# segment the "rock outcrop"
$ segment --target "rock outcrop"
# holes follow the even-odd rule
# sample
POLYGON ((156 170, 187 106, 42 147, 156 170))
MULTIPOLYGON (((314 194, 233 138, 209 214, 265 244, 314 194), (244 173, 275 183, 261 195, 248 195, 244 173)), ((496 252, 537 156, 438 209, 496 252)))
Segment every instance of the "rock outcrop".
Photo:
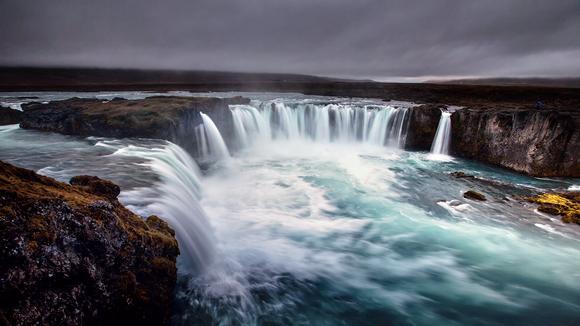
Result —
POLYGON ((17 325, 91 325, 123 324, 160 325, 169 323, 173 293, 176 280, 176 260, 178 248, 174 233, 165 222, 153 215, 144 220, 123 207, 116 199, 120 189, 112 183, 95 177, 82 176, 73 178, 70 185, 0 161, 0 324, 17 325))
POLYGON ((420 106, 410 108, 407 134, 405 142, 405 149, 412 150, 420 150, 418 151, 430 150, 435 135, 441 114, 441 105, 422 105, 420 106))
MULTIPOLYGON (((20 126, 25 129, 33 129, 56 132, 70 135, 110 137, 117 138, 135 137, 165 139, 176 143, 183 147, 196 157, 199 153, 193 129, 202 123, 200 112, 207 114, 216 124, 220 130, 233 132, 233 118, 231 112, 228 108, 228 104, 249 104, 249 99, 238 97, 224 99, 204 97, 195 98, 189 97, 181 97, 157 96, 138 100, 129 100, 118 98, 108 101, 74 98, 61 101, 54 101, 46 104, 34 103, 23 105, 24 116, 20 126)), ((234 136, 225 134, 224 139, 228 142, 233 140, 234 136)))
POLYGON ((458 156, 476 160, 500 166, 533 176, 552 177, 580 177, 580 120, 580 110, 507 109, 471 108, 465 108, 456 112, 451 116, 452 124, 452 154, 458 156))
POLYGON ((21 111, 6 107, 0 107, 0 125, 7 125, 20 123, 23 117, 23 112, 21 111))

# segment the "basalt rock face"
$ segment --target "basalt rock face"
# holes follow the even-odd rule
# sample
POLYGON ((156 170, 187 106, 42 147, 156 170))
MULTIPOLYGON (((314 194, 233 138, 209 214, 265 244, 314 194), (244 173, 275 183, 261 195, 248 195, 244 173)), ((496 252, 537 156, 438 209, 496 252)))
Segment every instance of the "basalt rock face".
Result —
POLYGON ((430 104, 410 108, 407 134, 405 144, 405 149, 412 150, 429 150, 434 139, 441 114, 440 105, 434 105, 430 104))
POLYGON ((580 119, 580 110, 507 109, 464 108, 456 112, 451 116, 452 124, 452 154, 500 166, 533 176, 541 176, 580 177, 580 119))
MULTIPOLYGON (((165 139, 176 143, 188 150, 192 155, 197 156, 198 150, 194 132, 195 127, 202 123, 200 112, 207 114, 215 123, 220 130, 229 130, 233 132, 233 118, 231 112, 228 108, 228 104, 249 104, 249 99, 238 97, 225 99, 201 97, 200 98, 155 96, 139 100, 129 100, 118 98, 108 101, 75 98, 61 101, 54 101, 46 104, 34 103, 23 106, 24 115, 21 128, 56 132, 65 134, 87 136, 97 136, 118 138, 135 137, 165 139)), ((234 140, 233 136, 226 133, 223 138, 229 143, 234 140)))
POLYGON ((17 325, 84 325, 131 324, 158 325, 168 324, 171 312, 171 304, 176 278, 176 260, 178 248, 174 233, 164 221, 154 215, 144 220, 123 207, 117 200, 118 188, 113 183, 94 177, 74 177, 70 185, 0 161, 0 324, 17 325))
POLYGON ((20 123, 23 117, 23 112, 13 109, 5 107, 0 107, 0 125, 7 125, 20 123))

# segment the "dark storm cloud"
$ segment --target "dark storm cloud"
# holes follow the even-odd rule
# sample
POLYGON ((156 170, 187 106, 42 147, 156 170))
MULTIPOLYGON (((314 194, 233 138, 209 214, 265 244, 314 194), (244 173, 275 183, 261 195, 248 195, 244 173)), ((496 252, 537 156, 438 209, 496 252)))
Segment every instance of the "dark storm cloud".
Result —
POLYGON ((498 1, 494 0, 467 1, 455 0, 426 1, 322 0, 210 0, 204 1, 170 0, 95 1, 75 0, 0 0, 0 65, 53 65, 289 72, 371 78, 462 75, 467 76, 580 76, 580 0, 541 1, 527 0, 498 1))

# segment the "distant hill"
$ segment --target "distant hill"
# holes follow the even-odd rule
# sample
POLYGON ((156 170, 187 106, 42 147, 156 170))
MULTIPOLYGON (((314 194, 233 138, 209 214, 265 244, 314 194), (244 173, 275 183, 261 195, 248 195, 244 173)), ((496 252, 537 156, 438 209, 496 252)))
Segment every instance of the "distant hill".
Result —
POLYGON ((341 81, 345 80, 314 76, 295 74, 269 73, 251 73, 208 71, 149 70, 127 69, 74 68, 44 68, 22 67, 0 67, 0 88, 27 88, 31 86, 41 87, 48 86, 52 87, 59 86, 88 86, 97 85, 101 86, 114 85, 132 85, 136 86, 159 85, 185 85, 202 84, 207 85, 232 83, 236 84, 253 83, 309 83, 341 81))
POLYGON ((478 85, 501 86, 530 86, 553 87, 580 88, 580 77, 575 78, 494 78, 472 79, 440 80, 436 80, 426 81, 426 83, 456 85, 478 85))

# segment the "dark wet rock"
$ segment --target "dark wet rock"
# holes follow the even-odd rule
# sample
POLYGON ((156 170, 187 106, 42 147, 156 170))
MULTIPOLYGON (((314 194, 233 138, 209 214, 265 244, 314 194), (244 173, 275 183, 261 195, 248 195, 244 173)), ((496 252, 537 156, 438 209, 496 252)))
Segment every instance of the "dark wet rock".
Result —
POLYGON ((562 221, 566 223, 573 223, 580 224, 580 192, 564 192, 560 193, 546 193, 524 198, 529 202, 539 204, 538 211, 553 215, 558 215, 562 217, 562 221))
POLYGON ((159 217, 151 216, 145 220, 126 209, 115 199, 119 189, 108 181, 86 176, 73 178, 73 186, 0 161, 0 323, 12 325, 91 325, 122 324, 161 325, 169 322, 173 292, 176 280, 176 259, 178 248, 173 231, 159 217))
POLYGON ((467 178, 471 179, 475 178, 475 176, 466 174, 466 173, 459 171, 454 172, 450 173, 450 175, 456 178, 467 178))
POLYGON ((405 149, 412 150, 430 150, 432 143, 434 139, 441 114, 440 105, 428 104, 410 108, 407 134, 405 142, 405 149))
POLYGON ((74 186, 80 187, 84 190, 90 193, 95 195, 102 196, 111 200, 115 200, 120 193, 120 187, 110 181, 101 179, 95 176, 81 175, 83 176, 76 176, 70 179, 69 183, 74 186))
POLYGON ((580 119, 580 110, 574 109, 567 110, 516 109, 508 109, 475 108, 459 110, 452 115, 452 141, 451 145, 453 155, 464 157, 500 166, 533 176, 552 177, 580 177, 580 119))
POLYGON ((111 101, 104 101, 96 99, 85 99, 75 98, 43 104, 37 103, 23 104, 24 116, 20 124, 21 128, 56 132, 64 134, 86 136, 97 136, 119 138, 134 137, 164 139, 174 142, 185 148, 194 156, 199 156, 194 128, 202 123, 200 112, 207 114, 221 131, 225 141, 231 147, 235 141, 233 118, 228 104, 248 104, 250 100, 239 96, 227 99, 201 97, 197 98, 183 97, 153 96, 145 99, 135 100, 129 100, 117 98, 111 101))
POLYGON ((223 100, 229 105, 244 105, 250 104, 250 100, 251 99, 240 96, 234 96, 236 97, 226 98, 223 100))
POLYGON ((481 201, 485 201, 487 200, 485 196, 482 194, 478 192, 471 190, 467 191, 463 194, 463 197, 468 199, 481 201))
POLYGON ((21 122, 23 117, 23 112, 21 111, 10 108, 4 107, 0 107, 0 125, 5 125, 16 124, 21 122))

